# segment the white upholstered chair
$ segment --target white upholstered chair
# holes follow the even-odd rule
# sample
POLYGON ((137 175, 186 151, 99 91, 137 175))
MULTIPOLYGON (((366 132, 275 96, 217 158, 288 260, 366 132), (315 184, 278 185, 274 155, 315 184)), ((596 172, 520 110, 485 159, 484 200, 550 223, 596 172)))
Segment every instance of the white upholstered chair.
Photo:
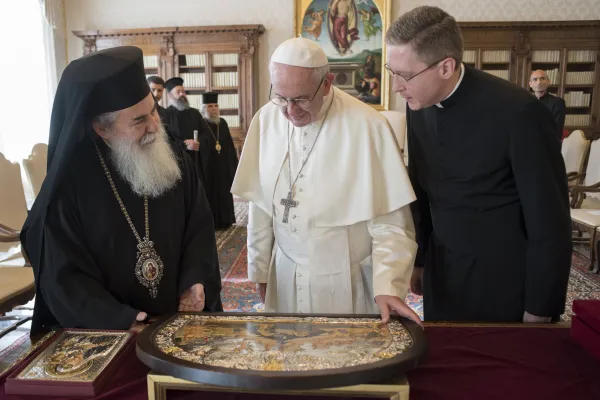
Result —
MULTIPOLYGON (((594 250, 595 254, 600 254, 600 226, 598 229, 597 227, 595 234, 595 238, 592 242, 593 252, 594 250)), ((600 270, 600 257, 596 257, 596 261, 594 265, 593 260, 592 263, 591 267, 593 271, 593 272, 598 273, 600 270)))
POLYGON ((561 152, 565 163, 566 169, 569 179, 569 186, 573 186, 582 183, 584 175, 586 159, 590 150, 590 141, 585 136, 584 132, 580 130, 574 130, 568 137, 563 140, 561 147, 561 152))
POLYGON ((0 267, 5 266, 21 266, 25 265, 25 261, 22 255, 18 236, 27 216, 27 208, 19 164, 10 162, 0 152, 0 182, 2 182, 2 188, 0 191, 0 267))
POLYGON ((407 154, 405 149, 406 141, 406 116, 402 112, 396 111, 380 111, 386 117, 392 128, 404 157, 406 165, 407 159, 407 154))
POLYGON ((25 304, 34 298, 35 290, 35 284, 32 268, 28 266, 22 253, 19 238, 19 234, 27 215, 27 209, 19 164, 10 162, 0 152, 0 180, 1 184, 0 197, 0 314, 10 310, 14 307, 25 304))
POLYGON ((589 154, 585 171, 585 175, 580 178, 582 178, 581 183, 576 185, 571 188, 572 197, 571 208, 594 209, 600 209, 600 140, 595 140, 591 142, 589 154))
POLYGON ((571 217, 573 228, 578 233, 573 238, 573 242, 583 244, 589 246, 590 256, 590 269, 597 271, 595 260, 597 256, 595 244, 597 240, 598 230, 600 226, 600 140, 596 140, 591 143, 585 173, 581 178, 581 183, 576 185, 571 188, 571 217))
POLYGON ((578 244, 583 245, 589 248, 590 260, 589 269, 593 269, 595 266, 595 259, 597 258, 596 247, 596 243, 598 239, 598 230, 600 226, 600 209, 571 209, 571 217, 573 229, 576 233, 572 239, 574 244, 578 244))
POLYGON ((33 271, 31 267, 0 267, 0 314, 11 311, 15 307, 26 304, 34 298, 35 294, 35 284, 33 271))
POLYGON ((47 144, 39 143, 33 146, 31 155, 28 158, 23 160, 23 166, 32 189, 34 197, 37 197, 46 175, 47 165, 47 158, 48 148, 47 144))

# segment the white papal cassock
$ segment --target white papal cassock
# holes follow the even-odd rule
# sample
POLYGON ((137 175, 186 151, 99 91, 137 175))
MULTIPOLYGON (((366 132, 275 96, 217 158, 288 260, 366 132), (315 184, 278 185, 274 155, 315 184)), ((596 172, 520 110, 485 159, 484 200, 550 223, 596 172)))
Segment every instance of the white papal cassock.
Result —
POLYGON ((248 277, 252 282, 267 283, 265 312, 331 313, 379 313, 373 296, 392 295, 404 299, 407 293, 417 248, 412 217, 408 206, 415 198, 398 146, 388 122, 380 113, 340 90, 332 88, 315 122, 300 128, 294 127, 272 102, 260 108, 251 123, 231 192, 250 201, 248 232, 248 277), (297 207, 290 209, 288 223, 282 223, 285 208, 280 201, 288 196, 290 181, 287 156, 288 135, 293 133, 290 148, 292 182, 314 143, 314 148, 295 184, 294 199, 299 202, 297 207), (317 135, 331 101, 333 103, 317 140, 317 135))

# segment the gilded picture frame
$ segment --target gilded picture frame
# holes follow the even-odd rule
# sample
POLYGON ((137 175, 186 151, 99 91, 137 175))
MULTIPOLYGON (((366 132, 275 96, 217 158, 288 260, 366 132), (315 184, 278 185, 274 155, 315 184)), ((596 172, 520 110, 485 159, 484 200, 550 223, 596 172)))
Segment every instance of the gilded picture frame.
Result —
POLYGON ((327 55, 331 71, 335 75, 333 85, 380 111, 389 110, 390 79, 384 68, 386 58, 385 35, 391 20, 391 0, 295 0, 295 37, 301 36, 313 41, 321 46, 327 55))
POLYGON ((17 375, 16 379, 23 381, 42 381, 92 383, 98 378, 126 345, 132 336, 131 332, 121 331, 64 330, 53 343, 44 350, 17 375))
POLYGON ((313 390, 389 381, 397 378, 418 365, 427 352, 427 340, 423 331, 415 322, 394 316, 389 323, 383 324, 379 315, 353 315, 242 313, 179 313, 161 317, 138 335, 136 352, 138 359, 156 373, 206 385, 234 388, 238 390, 263 390, 272 391, 313 390))

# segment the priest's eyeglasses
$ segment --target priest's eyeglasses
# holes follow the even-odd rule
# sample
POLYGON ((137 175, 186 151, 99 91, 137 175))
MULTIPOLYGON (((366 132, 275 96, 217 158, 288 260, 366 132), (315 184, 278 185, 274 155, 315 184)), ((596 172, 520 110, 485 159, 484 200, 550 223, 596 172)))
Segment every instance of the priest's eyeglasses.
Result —
POLYGON ((292 103, 296 104, 299 108, 307 109, 310 107, 311 103, 317 94, 324 81, 325 77, 324 75, 319 84, 319 85, 314 93, 310 98, 302 97, 297 98, 293 99, 287 99, 283 97, 276 95, 272 96, 272 83, 270 88, 269 97, 270 101, 274 104, 280 107, 288 107, 289 104, 292 103))
POLYGON ((408 78, 404 78, 401 74, 397 72, 392 70, 387 64, 388 63, 384 64, 384 66, 387 71, 391 76, 392 78, 397 77, 400 81, 401 84, 406 84, 411 80, 418 76, 434 67, 442 61, 449 57, 445 57, 433 63, 424 69, 415 74, 408 78))

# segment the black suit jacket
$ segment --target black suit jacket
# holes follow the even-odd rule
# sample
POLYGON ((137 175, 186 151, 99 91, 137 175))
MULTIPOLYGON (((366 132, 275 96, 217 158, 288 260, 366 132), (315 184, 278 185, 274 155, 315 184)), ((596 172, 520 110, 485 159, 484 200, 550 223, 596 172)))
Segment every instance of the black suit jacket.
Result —
POLYGON ((558 135, 559 140, 562 140, 563 131, 565 122, 566 106, 564 99, 558 97, 546 92, 539 100, 550 110, 555 120, 557 125, 558 135))

